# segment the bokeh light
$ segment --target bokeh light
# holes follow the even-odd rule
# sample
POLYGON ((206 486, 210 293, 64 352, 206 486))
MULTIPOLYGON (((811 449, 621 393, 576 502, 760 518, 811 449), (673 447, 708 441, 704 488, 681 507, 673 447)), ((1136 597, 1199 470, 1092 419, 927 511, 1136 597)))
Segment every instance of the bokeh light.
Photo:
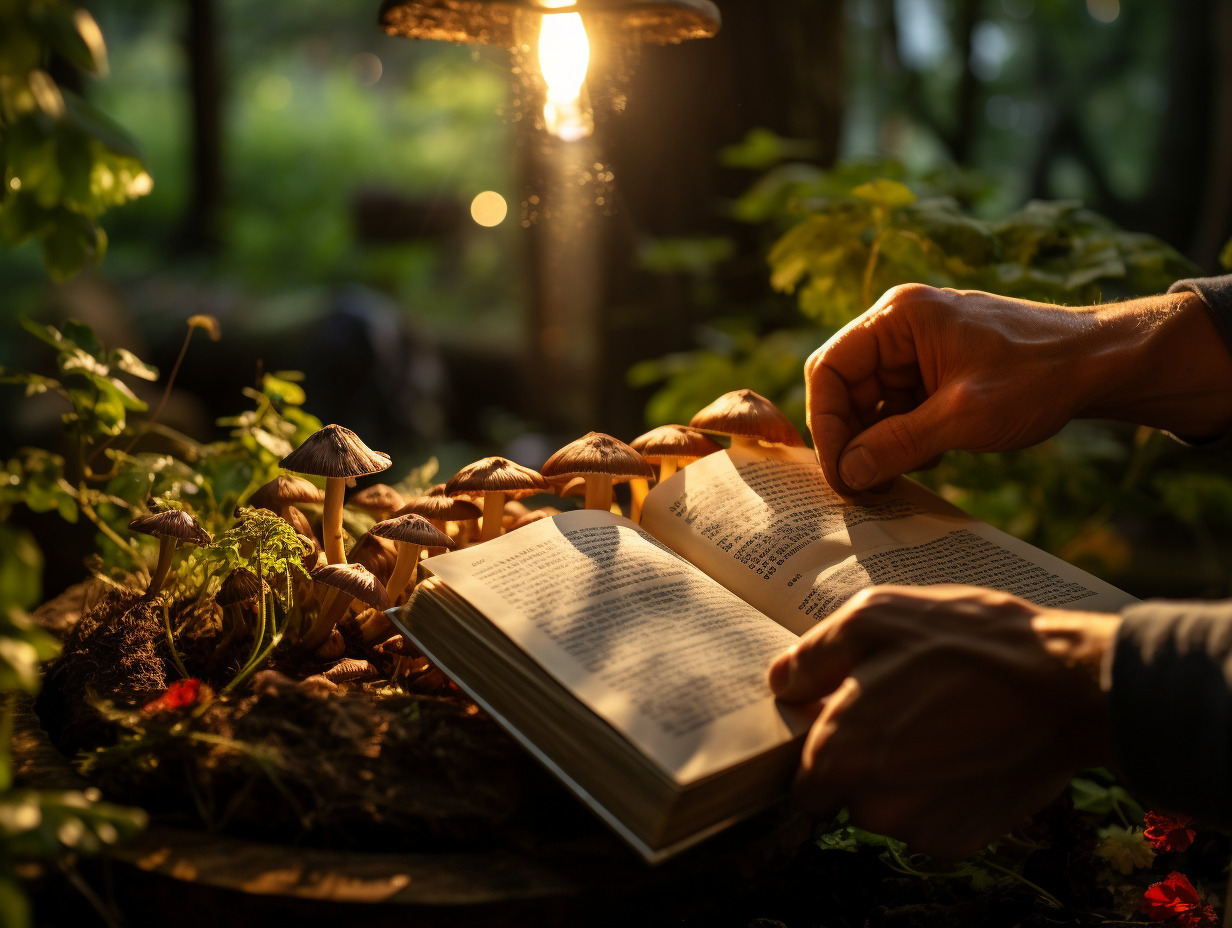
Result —
POLYGON ((481 192, 472 201, 470 210, 472 218, 477 224, 487 227, 493 227, 500 224, 506 217, 508 210, 506 200, 498 193, 490 190, 481 192))

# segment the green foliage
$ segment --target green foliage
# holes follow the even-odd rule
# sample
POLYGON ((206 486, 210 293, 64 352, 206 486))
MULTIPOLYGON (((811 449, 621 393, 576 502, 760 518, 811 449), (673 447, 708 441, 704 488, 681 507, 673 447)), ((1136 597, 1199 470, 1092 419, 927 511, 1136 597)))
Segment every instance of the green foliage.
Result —
POLYGON ((103 76, 108 68, 102 33, 89 13, 61 0, 41 0, 37 3, 7 2, 0 5, 0 171, 0 242, 13 247, 32 237, 40 242, 46 271, 57 281, 68 280, 84 267, 97 264, 105 252, 108 238, 97 220, 107 210, 149 192, 153 184, 135 144, 123 129, 80 97, 59 86, 46 70, 53 55, 88 75, 103 76))
POLYGON ((294 574, 309 578, 301 563, 305 550, 294 528, 283 519, 267 511, 245 508, 240 511, 237 523, 217 538, 206 551, 208 562, 218 566, 223 574, 238 568, 245 568, 267 583, 280 597, 285 607, 289 608, 293 599, 291 583, 294 574))
MULTIPOLYGON (((700 348, 637 364, 628 374, 634 386, 660 385, 646 406, 647 425, 688 421, 697 410, 728 390, 747 387, 769 397, 804 431, 803 363, 833 332, 861 314, 889 287, 910 282, 993 292, 1043 302, 1083 304, 1163 292, 1174 280, 1195 274, 1195 266, 1159 239, 1123 230, 1074 201, 1032 202, 1004 216, 989 218, 979 208, 992 191, 980 176, 952 167, 917 175, 893 161, 853 161, 826 172, 810 164, 776 163, 755 180, 733 208, 736 217, 765 229, 770 288, 795 298, 795 313, 788 319, 774 318, 771 297, 756 306, 733 307, 699 333, 700 348)), ((1133 554, 1114 518, 1186 525, 1202 553, 1204 594, 1227 595, 1213 578, 1219 561, 1216 528, 1232 525, 1232 483, 1221 468, 1187 461, 1181 473, 1151 434, 1104 423, 1074 423, 1048 442, 1020 452, 991 455, 951 453, 933 470, 915 475, 927 485, 976 516, 1118 583, 1133 566, 1133 554)), ((758 133, 723 156, 730 163, 760 164, 784 148, 758 133)))
MULTIPOLYGON (((23 386, 26 396, 54 391, 68 407, 62 418, 76 446, 70 460, 41 448, 25 448, 0 466, 0 518, 20 503, 37 512, 54 512, 70 523, 83 514, 99 530, 98 547, 105 572, 130 570, 140 561, 152 561, 157 545, 149 539, 129 537, 126 527, 130 519, 155 505, 188 507, 211 535, 230 527, 238 501, 279 473, 278 462, 322 424, 299 407, 305 397, 296 372, 266 374, 259 389, 246 388, 243 392, 255 407, 218 423, 229 430, 229 438, 204 444, 160 425, 155 415, 133 421, 129 414, 147 412, 147 404, 136 396, 121 376, 154 381, 159 372, 126 349, 106 349, 88 326, 71 320, 58 328, 23 320, 23 328, 55 351, 56 378, 33 372, 0 370, 0 382, 23 386), (179 454, 135 452, 136 441, 151 433, 178 446, 179 454)), ((196 316, 189 320, 188 339, 204 322, 196 316)))

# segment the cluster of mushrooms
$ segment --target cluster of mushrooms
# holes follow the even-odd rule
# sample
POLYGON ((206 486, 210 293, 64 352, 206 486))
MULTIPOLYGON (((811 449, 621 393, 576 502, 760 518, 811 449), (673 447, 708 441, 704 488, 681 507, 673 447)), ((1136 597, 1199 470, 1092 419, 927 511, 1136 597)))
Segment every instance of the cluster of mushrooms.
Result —
MULTIPOLYGON (((410 500, 402 497, 393 487, 378 482, 346 498, 346 489, 358 479, 388 469, 391 457, 368 448, 353 431, 335 424, 323 427, 279 463, 286 473, 253 492, 244 505, 273 512, 293 526, 305 548, 304 564, 313 582, 296 591, 296 601, 304 615, 297 642, 301 654, 347 666, 344 676, 365 661, 357 655, 374 652, 397 655, 395 676, 411 667, 418 656, 397 634, 384 612, 411 597, 422 558, 480 543, 561 511, 552 505, 530 510, 522 499, 552 493, 561 498, 581 496, 585 508, 615 511, 613 486, 624 481, 630 484, 628 517, 638 522, 642 503, 652 482, 666 480, 680 467, 723 448, 711 435, 728 437, 732 447, 761 444, 805 445, 794 425, 770 401, 748 389, 727 392, 693 416, 688 426, 664 424, 627 443, 594 431, 560 448, 536 471, 500 456, 486 457, 462 468, 447 481, 410 500), (375 522, 347 551, 344 545, 344 508, 366 512, 375 522), (321 507, 320 523, 316 527, 300 506, 321 507), (324 477, 324 491, 303 476, 324 477)), ((166 580, 178 544, 209 545, 211 537, 183 510, 167 510, 133 520, 130 529, 160 537, 160 556, 145 597, 156 597, 166 580)), ((215 599, 221 610, 223 640, 231 640, 246 628, 242 613, 262 592, 254 575, 241 569, 228 575, 215 599)))

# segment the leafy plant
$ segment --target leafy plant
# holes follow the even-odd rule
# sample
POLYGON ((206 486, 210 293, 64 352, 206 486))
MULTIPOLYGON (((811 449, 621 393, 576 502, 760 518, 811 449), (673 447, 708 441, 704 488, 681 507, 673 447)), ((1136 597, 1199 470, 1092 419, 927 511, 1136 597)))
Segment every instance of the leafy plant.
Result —
POLYGON ((96 852, 127 837, 145 826, 144 812, 102 802, 99 790, 69 791, 33 789, 15 784, 10 749, 16 698, 35 696, 40 686, 40 666, 58 651, 55 640, 33 622, 24 610, 38 601, 42 593, 37 578, 41 560, 31 537, 6 525, 0 525, 0 924, 14 928, 27 928, 33 924, 29 902, 22 888, 17 869, 21 861, 57 862, 71 876, 72 855, 96 852))
POLYGON ((97 220, 105 211, 149 192, 153 186, 136 145, 124 130, 76 94, 59 85, 49 72, 53 57, 87 75, 102 77, 107 73, 106 49, 101 30, 87 11, 60 0, 43 0, 37 3, 7 2, 0 5, 0 190, 0 242, 13 247, 32 237, 40 243, 45 267, 54 280, 63 281, 102 259, 108 240, 97 220))
MULTIPOLYGON (((627 375, 634 386, 660 385, 645 407, 648 425, 685 421, 722 392, 746 386, 770 398, 804 429, 803 365, 809 354, 894 285, 916 281, 944 287, 983 290, 1037 301, 1082 304, 1163 292, 1174 280, 1197 273, 1194 265, 1160 239, 1123 230, 1075 201, 1031 202, 1008 215, 989 217, 980 208, 990 191, 983 179, 952 166, 919 176, 890 161, 847 162, 831 170, 780 160, 796 150, 790 144, 773 144, 760 132, 722 155, 727 162, 767 169, 734 205, 734 215, 764 231, 770 289, 795 298, 795 313, 784 322, 768 296, 760 305, 732 307, 698 334, 699 348, 637 364, 627 375)), ((1132 552, 1119 529, 1118 519, 1159 520, 1185 527, 1201 552, 1206 593, 1221 595, 1228 581, 1217 579, 1217 527, 1232 524, 1232 512, 1224 502, 1232 483, 1216 465, 1187 458, 1183 473, 1173 472, 1175 456, 1149 434, 1105 423, 1075 423, 1041 446, 1008 455, 951 454, 935 469, 917 475, 923 482, 981 518, 1115 581, 1131 568, 1132 552)), ((723 259, 722 249, 707 247, 716 264, 723 259)))

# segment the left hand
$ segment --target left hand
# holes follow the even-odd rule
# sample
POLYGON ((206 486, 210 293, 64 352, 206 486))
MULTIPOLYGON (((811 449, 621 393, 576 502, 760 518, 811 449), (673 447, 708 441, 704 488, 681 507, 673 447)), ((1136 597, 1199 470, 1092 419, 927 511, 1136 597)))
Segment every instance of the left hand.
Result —
POLYGON ((1111 738, 1098 668, 1120 622, 1120 616, 1047 609, 1003 593, 964 585, 916 587, 881 587, 862 591, 824 620, 772 664, 769 683, 780 700, 805 703, 825 700, 806 740, 794 792, 804 808, 834 812, 846 804, 854 825, 905 841, 914 850, 947 860, 969 856, 1055 799, 1077 770, 1106 763, 1111 758, 1111 738))

